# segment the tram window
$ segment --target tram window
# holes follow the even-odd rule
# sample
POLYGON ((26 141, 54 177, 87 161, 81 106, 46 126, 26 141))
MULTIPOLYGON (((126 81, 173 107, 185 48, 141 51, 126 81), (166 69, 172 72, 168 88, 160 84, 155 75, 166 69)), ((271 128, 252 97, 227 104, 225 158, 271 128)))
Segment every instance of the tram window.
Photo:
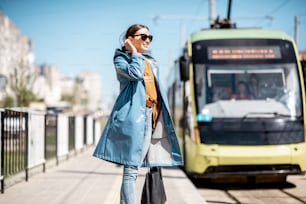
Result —
POLYGON ((273 98, 277 96, 284 88, 285 84, 283 80, 282 74, 278 73, 272 73, 274 74, 269 73, 260 75, 261 77, 261 84, 260 82, 259 87, 260 95, 259 93, 260 98, 273 98))
POLYGON ((251 95, 250 99, 260 99, 273 98, 282 91, 285 85, 285 81, 284 70, 280 69, 272 69, 260 70, 232 69, 223 70, 219 69, 210 69, 208 72, 208 77, 207 81, 208 83, 208 87, 211 91, 207 95, 212 94, 208 99, 213 99, 207 101, 210 102, 221 100, 227 100, 232 99, 231 95, 238 91, 237 84, 243 82, 245 85, 247 90, 247 94, 251 95))
POLYGON ((247 113, 256 111, 262 113, 270 112, 275 112, 286 115, 297 115, 301 113, 301 96, 297 71, 295 64, 286 64, 242 65, 202 65, 196 64, 194 76, 195 76, 195 95, 197 102, 197 107, 199 112, 205 109, 205 111, 209 110, 212 116, 221 117, 242 117, 247 113), (239 81, 243 81, 247 86, 247 90, 251 97, 242 99, 234 99, 233 95, 237 90, 237 85, 239 81), (242 103, 244 108, 242 110, 241 108, 242 103), (253 108, 255 104, 256 109, 253 108))
POLYGON ((211 74, 210 80, 209 85, 210 83, 210 89, 211 91, 209 99, 211 99, 210 102, 214 102, 220 100, 228 100, 231 98, 232 92, 232 74, 225 73, 218 73, 216 74, 211 74))
MULTIPOLYGON (((205 104, 206 96, 206 79, 205 66, 201 64, 196 64, 195 67, 196 71, 195 78, 195 82, 196 88, 195 86, 196 92, 196 97, 197 97, 201 104, 205 104)), ((208 89, 209 91, 209 86, 208 89)))
POLYGON ((230 87, 214 86, 213 89, 213 94, 212 92, 213 97, 213 101, 224 100, 229 100, 231 98, 232 92, 231 88, 230 87))

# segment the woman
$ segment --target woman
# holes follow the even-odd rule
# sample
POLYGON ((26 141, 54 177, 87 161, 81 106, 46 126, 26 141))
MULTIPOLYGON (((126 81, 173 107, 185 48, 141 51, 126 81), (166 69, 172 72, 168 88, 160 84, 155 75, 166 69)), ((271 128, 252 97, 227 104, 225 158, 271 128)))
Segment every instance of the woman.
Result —
POLYGON ((165 92, 162 88, 158 76, 158 67, 154 58, 147 52, 150 44, 153 38, 147 26, 136 24, 129 27, 126 32, 124 45, 122 48, 115 51, 114 62, 118 80, 120 83, 120 93, 114 105, 112 112, 93 155, 101 159, 124 165, 123 179, 121 188, 120 203, 136 204, 135 186, 136 180, 138 174, 138 167, 171 166, 175 166, 182 165, 182 159, 179 146, 171 117, 165 92))
POLYGON ((260 88, 259 80, 257 75, 255 74, 251 74, 250 77, 248 85, 250 94, 252 97, 252 98, 256 99, 260 99, 262 98, 262 94, 260 88))
POLYGON ((252 99, 252 96, 248 93, 248 89, 247 84, 243 81, 239 81, 237 85, 237 93, 232 96, 232 99, 239 100, 248 100, 252 99))

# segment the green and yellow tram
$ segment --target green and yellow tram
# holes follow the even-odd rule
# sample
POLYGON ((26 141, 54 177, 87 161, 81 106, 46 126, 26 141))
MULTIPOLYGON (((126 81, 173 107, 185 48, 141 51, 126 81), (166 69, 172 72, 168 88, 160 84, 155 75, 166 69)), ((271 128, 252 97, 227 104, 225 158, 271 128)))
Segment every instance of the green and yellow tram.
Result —
POLYGON ((305 98, 305 92, 303 71, 299 59, 297 49, 293 40, 284 32, 275 30, 255 29, 207 29, 192 34, 189 38, 183 54, 177 62, 173 73, 174 79, 168 90, 169 101, 180 141, 185 163, 184 167, 187 173, 195 177, 211 178, 230 175, 245 176, 251 177, 260 175, 285 177, 291 174, 302 174, 306 171, 305 98))

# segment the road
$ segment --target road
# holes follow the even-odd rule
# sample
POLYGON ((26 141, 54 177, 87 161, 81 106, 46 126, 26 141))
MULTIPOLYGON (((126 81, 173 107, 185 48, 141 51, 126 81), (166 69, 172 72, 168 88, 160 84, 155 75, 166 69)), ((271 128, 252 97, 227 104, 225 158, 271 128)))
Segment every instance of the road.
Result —
POLYGON ((200 193, 205 199, 207 203, 215 204, 219 203, 226 204, 269 204, 273 203, 282 204, 299 204, 306 203, 306 175, 295 175, 293 176, 288 176, 286 182, 280 183, 275 183, 247 184, 243 183, 239 184, 231 182, 210 182, 207 180, 201 180, 193 181, 200 193))

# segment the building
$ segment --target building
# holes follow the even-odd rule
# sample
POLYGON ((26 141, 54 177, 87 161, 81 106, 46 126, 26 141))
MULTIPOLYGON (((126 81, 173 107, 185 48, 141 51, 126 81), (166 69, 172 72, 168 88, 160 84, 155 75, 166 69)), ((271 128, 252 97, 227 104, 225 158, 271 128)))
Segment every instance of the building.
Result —
POLYGON ((40 98, 44 99, 44 101, 47 106, 55 104, 61 100, 62 91, 61 86, 61 75, 59 71, 56 67, 50 65, 44 64, 36 67, 36 77, 35 82, 33 88, 33 92, 40 98))
POLYGON ((14 93, 9 89, 8 82, 11 80, 10 75, 17 77, 21 77, 22 74, 33 77, 33 83, 27 84, 33 92, 42 102, 45 107, 53 107, 70 106, 73 110, 94 111, 101 108, 101 84, 102 84, 100 75, 89 71, 85 71, 81 73, 75 78, 63 77, 57 67, 46 64, 35 66, 35 58, 33 46, 30 38, 22 34, 18 27, 7 17, 0 11, 0 101, 5 97, 7 92, 10 96, 14 97, 14 93), (65 100, 70 97, 71 100, 65 100))
POLYGON ((83 106, 88 110, 93 111, 98 109, 101 108, 101 98, 102 92, 101 94, 102 87, 102 83, 100 75, 96 73, 88 71, 83 71, 85 72, 81 72, 78 76, 78 81, 82 90, 80 98, 80 102, 79 104, 83 106))
POLYGON ((47 107, 61 107, 63 104, 68 105, 75 111, 94 111, 100 108, 101 96, 101 79, 99 75, 95 73, 89 71, 85 71, 81 73, 75 78, 69 77, 61 77, 61 75, 56 67, 48 65, 40 65, 37 69, 37 77, 33 91, 40 97, 43 98, 45 103, 47 107), (72 100, 67 100, 68 97, 72 100))
POLYGON ((0 39, 0 82, 1 86, 0 93, 0 101, 4 97, 4 93, 7 92, 8 94, 13 96, 12 92, 7 85, 10 75, 16 70, 20 71, 20 69, 24 69, 24 73, 30 74, 34 73, 34 62, 35 60, 33 48, 31 40, 26 36, 22 34, 18 28, 13 22, 0 11, 0 34, 1 32, 0 39))

